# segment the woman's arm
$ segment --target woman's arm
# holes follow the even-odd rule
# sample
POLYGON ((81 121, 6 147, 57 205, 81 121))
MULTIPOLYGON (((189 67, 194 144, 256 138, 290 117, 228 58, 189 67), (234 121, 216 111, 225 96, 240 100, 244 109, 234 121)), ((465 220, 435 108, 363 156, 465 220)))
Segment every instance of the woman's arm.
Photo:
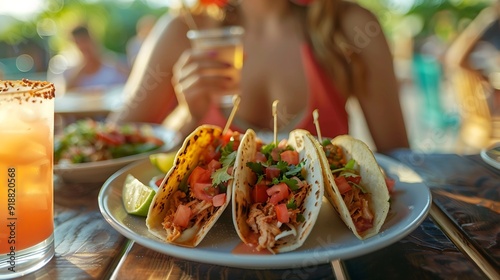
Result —
POLYGON ((399 89, 393 66, 393 58, 383 31, 376 17, 369 11, 356 5, 349 5, 343 19, 343 29, 356 55, 361 61, 362 66, 361 73, 355 73, 358 90, 354 94, 361 106, 370 132, 378 152, 384 153, 396 148, 409 147, 406 129, 399 98, 399 89))
POLYGON ((176 97, 171 83, 173 66, 183 51, 191 47, 186 35, 188 29, 182 18, 178 17, 172 17, 169 13, 158 20, 155 26, 141 48, 129 77, 124 88, 125 101, 125 105, 121 110, 110 115, 108 120, 114 122, 142 122, 161 123, 166 117, 175 107, 177 103, 176 97))

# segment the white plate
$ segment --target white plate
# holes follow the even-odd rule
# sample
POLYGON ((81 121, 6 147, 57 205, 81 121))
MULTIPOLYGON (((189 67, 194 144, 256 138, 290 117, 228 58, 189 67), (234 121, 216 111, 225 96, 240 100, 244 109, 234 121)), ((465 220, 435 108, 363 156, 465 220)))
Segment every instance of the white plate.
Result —
POLYGON ((148 232, 144 218, 128 215, 123 207, 121 198, 122 188, 126 175, 130 173, 146 184, 154 176, 160 174, 145 160, 123 169, 116 173, 105 182, 98 196, 98 201, 101 213, 109 224, 126 237, 150 249, 172 256, 193 261, 233 267, 256 269, 269 269, 302 267, 326 263, 336 259, 347 259, 366 254, 382 248, 396 242, 410 233, 417 228, 427 215, 431 204, 431 195, 429 189, 422 183, 422 179, 413 170, 388 157, 377 154, 377 159, 388 175, 396 180, 395 193, 391 200, 391 210, 381 231, 378 235, 363 241, 357 239, 338 217, 328 202, 324 199, 315 227, 303 246, 294 251, 275 255, 256 255, 231 253, 240 242, 232 223, 230 211, 226 211, 198 247, 194 248, 181 247, 165 243, 148 232))
POLYGON ((164 145, 158 149, 144 153, 114 159, 95 162, 72 164, 58 164, 54 166, 54 172, 66 182, 81 183, 102 183, 114 173, 125 166, 133 162, 147 158, 150 154, 162 152, 166 152, 179 147, 182 139, 178 133, 155 124, 147 124, 151 126, 156 137, 160 138, 164 141, 164 145))
POLYGON ((482 150, 480 154, 483 160, 490 165, 498 169, 500 169, 500 143, 497 143, 487 148, 482 150))

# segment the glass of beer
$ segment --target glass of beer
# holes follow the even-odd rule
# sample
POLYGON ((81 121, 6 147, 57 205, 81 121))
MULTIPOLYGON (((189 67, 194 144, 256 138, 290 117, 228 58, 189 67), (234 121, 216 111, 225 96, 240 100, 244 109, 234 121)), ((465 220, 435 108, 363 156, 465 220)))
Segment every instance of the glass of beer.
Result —
POLYGON ((14 278, 35 271, 47 263, 54 256, 53 234, 54 230, 53 211, 53 149, 55 88, 52 83, 41 81, 30 81, 25 79, 17 81, 0 81, 0 230, 0 279, 14 278))
POLYGON ((244 34, 244 29, 240 26, 221 27, 223 28, 192 30, 188 31, 187 36, 190 40, 193 49, 200 50, 212 50, 216 52, 218 58, 232 66, 226 69, 220 70, 222 69, 213 70, 214 72, 221 71, 217 74, 222 74, 231 77, 234 86, 227 89, 227 92, 221 93, 221 104, 232 106, 232 96, 239 93, 240 74, 243 63, 243 49, 242 38, 244 34))

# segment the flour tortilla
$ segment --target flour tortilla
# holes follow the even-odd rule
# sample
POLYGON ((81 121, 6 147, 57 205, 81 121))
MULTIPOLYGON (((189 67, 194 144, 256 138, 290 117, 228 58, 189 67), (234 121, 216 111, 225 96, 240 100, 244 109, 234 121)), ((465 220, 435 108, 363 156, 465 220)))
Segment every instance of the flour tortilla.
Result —
POLYGON ((341 135, 333 139, 331 143, 342 148, 347 161, 354 158, 359 168, 359 173, 362 179, 360 185, 362 185, 367 192, 371 194, 370 206, 374 214, 374 218, 373 227, 359 234, 356 229, 349 212, 336 185, 325 154, 321 144, 314 138, 311 140, 315 141, 318 152, 323 168, 325 180, 325 193, 327 198, 339 214, 344 223, 349 227, 356 237, 362 240, 378 234, 386 218, 390 208, 389 195, 384 176, 381 171, 373 153, 367 145, 362 141, 347 135, 341 135))
POLYGON ((174 161, 174 167, 167 173, 165 182, 159 189, 153 199, 146 220, 146 225, 151 233, 166 242, 187 247, 196 247, 203 239, 216 222, 228 205, 229 205, 233 186, 233 180, 230 180, 227 188, 225 204, 221 206, 204 222, 195 227, 189 228, 184 230, 180 237, 172 241, 167 241, 168 233, 163 227, 162 223, 167 213, 172 194, 176 192, 181 184, 185 182, 190 173, 198 164, 200 156, 204 150, 211 142, 213 137, 221 137, 222 133, 222 129, 218 126, 204 125, 199 127, 188 136, 179 150, 174 161))
MULTIPOLYGON (((312 230, 320 210, 324 192, 323 187, 323 178, 321 166, 314 144, 307 135, 310 135, 308 131, 302 130, 293 130, 289 136, 288 143, 299 153, 300 159, 306 159, 305 168, 307 172, 305 179, 309 184, 309 188, 301 210, 304 217, 305 221, 299 224, 296 236, 290 235, 278 240, 273 248, 269 248, 275 253, 279 253, 291 251, 300 247, 305 241, 312 230)), ((241 240, 248 245, 251 241, 250 238, 252 231, 246 222, 251 204, 250 185, 254 179, 252 172, 245 164, 254 160, 257 151, 256 136, 255 132, 249 128, 240 143, 240 147, 237 159, 235 165, 234 181, 232 203, 232 213, 234 226, 241 240)))

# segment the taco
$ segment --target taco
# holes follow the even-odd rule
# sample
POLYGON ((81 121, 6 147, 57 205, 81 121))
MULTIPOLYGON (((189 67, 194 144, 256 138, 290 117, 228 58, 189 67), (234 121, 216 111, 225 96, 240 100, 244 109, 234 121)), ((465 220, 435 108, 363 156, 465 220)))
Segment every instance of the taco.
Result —
POLYGON ((294 250, 302 245, 310 233, 315 223, 320 210, 323 194, 323 177, 321 167, 314 144, 307 136, 309 132, 302 130, 295 130, 290 133, 288 140, 281 141, 278 145, 274 143, 263 145, 256 137, 254 131, 248 129, 240 144, 239 154, 235 166, 233 195, 232 200, 233 222, 240 239, 249 246, 255 246, 255 250, 268 250, 273 253, 280 253, 294 250))
POLYGON ((327 198, 337 211, 344 222, 359 239, 364 239, 378 234, 387 216, 390 206, 390 197, 385 178, 370 148, 363 142, 348 135, 336 136, 333 140, 326 140, 321 143, 314 139, 323 168, 325 181, 325 193, 327 198))
POLYGON ((229 132, 223 135, 221 127, 206 125, 199 127, 186 138, 175 158, 174 165, 167 174, 163 182, 153 199, 146 220, 147 229, 154 235, 169 243, 189 247, 197 246, 215 223, 229 204, 232 192, 234 164, 241 135, 237 132, 229 132))

